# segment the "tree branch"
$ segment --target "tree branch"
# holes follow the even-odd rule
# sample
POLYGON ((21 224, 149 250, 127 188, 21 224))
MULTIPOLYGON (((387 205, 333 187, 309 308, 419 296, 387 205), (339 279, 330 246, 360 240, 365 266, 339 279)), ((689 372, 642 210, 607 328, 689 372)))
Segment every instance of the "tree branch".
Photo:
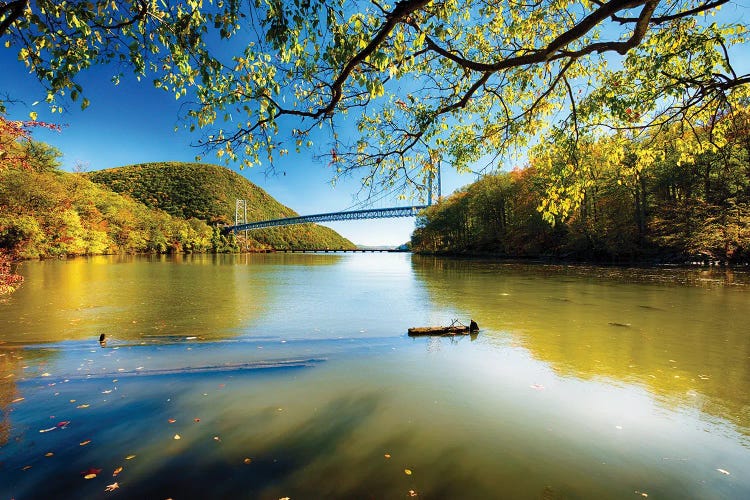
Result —
POLYGON ((130 19, 114 25, 103 25, 96 23, 91 23, 95 26, 102 29, 113 30, 120 29, 124 27, 129 26, 146 17, 148 13, 148 3, 144 0, 137 0, 140 5, 140 9, 138 13, 130 19))
POLYGON ((639 43, 647 31, 648 22, 660 0, 613 0, 599 8, 584 18, 576 25, 553 40, 545 47, 520 56, 511 57, 494 63, 486 63, 470 60, 462 57, 441 47, 429 37, 425 37, 426 45, 433 51, 461 66, 468 69, 485 72, 496 72, 501 70, 533 64, 566 57, 579 57, 593 52, 616 51, 622 54, 639 43), (638 19, 639 23, 631 39, 625 42, 603 42, 590 45, 578 51, 556 53, 574 41, 580 38, 618 11, 635 7, 641 5, 645 5, 638 19))
POLYGON ((28 4, 28 0, 16 0, 8 3, 4 3, 0 8, 0 16, 5 16, 0 25, 0 37, 4 36, 12 24, 19 18, 20 18, 28 4))
MULTIPOLYGON (((705 3, 689 10, 666 16, 653 17, 650 22, 650 24, 662 24, 674 20, 695 15, 721 6, 730 0, 716 0, 714 1, 705 3)), ((611 19, 622 24, 630 23, 634 23, 638 21, 638 18, 626 18, 613 15, 611 19)))

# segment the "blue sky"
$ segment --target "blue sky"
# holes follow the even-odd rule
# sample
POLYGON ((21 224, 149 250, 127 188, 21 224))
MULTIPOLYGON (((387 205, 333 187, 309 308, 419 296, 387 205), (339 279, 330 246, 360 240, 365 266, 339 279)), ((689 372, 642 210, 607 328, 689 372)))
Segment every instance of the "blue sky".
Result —
MULTIPOLYGON (((94 67, 81 74, 78 79, 91 103, 85 112, 73 105, 65 114, 51 114, 44 102, 45 91, 17 59, 14 50, 0 47, 0 91, 21 103, 10 107, 8 119, 27 119, 30 111, 37 111, 39 119, 65 125, 61 132, 37 131, 34 138, 52 144, 64 153, 63 168, 69 170, 77 163, 85 164, 92 170, 153 161, 193 161, 202 151, 190 145, 201 137, 181 127, 179 116, 183 100, 176 101, 172 94, 154 88, 148 80, 140 82, 126 73, 117 87, 110 80, 116 70, 108 67, 94 67), (39 105, 32 107, 34 101, 43 101, 39 105)), ((326 164, 314 160, 315 148, 298 154, 293 152, 275 163, 277 175, 267 175, 262 167, 237 171, 281 202, 301 214, 323 213, 342 210, 353 204, 353 197, 361 187, 357 178, 338 182, 334 188, 330 182, 333 174, 326 164)), ((385 219, 365 221, 351 221, 326 224, 357 244, 372 245, 397 245, 408 241, 414 226, 414 219, 385 219)), ((709 22, 748 22, 748 8, 739 2, 726 5, 716 19, 708 18, 709 22)), ((458 175, 449 165, 443 164, 443 195, 475 180, 472 174, 458 175)), ((750 56, 733 50, 737 71, 750 71, 750 56)), ((211 153, 202 157, 205 162, 220 163, 211 153)), ((324 148, 326 144, 320 143, 316 148, 324 148)))
MULTIPOLYGON (((126 73, 117 87, 110 81, 115 69, 97 66, 87 71, 78 79, 91 103, 84 112, 72 105, 63 115, 50 113, 44 102, 45 90, 17 59, 13 50, 2 47, 0 51, 0 91, 21 102, 10 107, 8 119, 26 120, 31 110, 38 112, 38 119, 65 125, 60 133, 43 130, 34 131, 34 137, 58 148, 63 154, 63 168, 70 171, 76 163, 84 164, 91 170, 116 167, 130 164, 159 161, 192 161, 203 151, 192 146, 200 137, 199 132, 191 133, 182 127, 179 119, 181 100, 175 100, 172 94, 153 88, 149 80, 138 81, 126 73)), ((275 163, 276 175, 268 175, 262 167, 234 169, 284 204, 301 214, 323 213, 341 210, 353 205, 353 198, 360 186, 357 178, 339 181, 335 187, 331 185, 332 171, 325 163, 314 160, 315 152, 325 144, 321 144, 297 154, 292 150, 289 155, 275 163)), ((408 241, 414 228, 414 218, 358 221, 349 221, 325 224, 357 244, 370 245, 398 245, 408 241)), ((443 192, 448 193, 475 180, 475 175, 460 175, 445 165, 443 171, 443 192)), ((205 154, 202 160, 208 163, 223 164, 212 154, 205 154)))

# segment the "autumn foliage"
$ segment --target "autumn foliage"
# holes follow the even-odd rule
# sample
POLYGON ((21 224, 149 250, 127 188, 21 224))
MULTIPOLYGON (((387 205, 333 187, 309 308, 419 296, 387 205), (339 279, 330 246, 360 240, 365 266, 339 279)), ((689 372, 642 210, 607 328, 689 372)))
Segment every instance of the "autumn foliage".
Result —
POLYGON ((678 126, 641 139, 618 135, 582 138, 577 143, 561 142, 540 145, 532 156, 526 169, 488 175, 427 210, 420 219, 412 240, 414 251, 471 254, 488 253, 507 257, 548 258, 611 262, 683 263, 688 262, 750 263, 750 139, 747 109, 741 108, 710 128, 698 124, 687 133, 678 126), (709 132, 713 133, 713 145, 705 139, 709 132), (723 127, 725 134, 720 140, 716 131, 723 127))

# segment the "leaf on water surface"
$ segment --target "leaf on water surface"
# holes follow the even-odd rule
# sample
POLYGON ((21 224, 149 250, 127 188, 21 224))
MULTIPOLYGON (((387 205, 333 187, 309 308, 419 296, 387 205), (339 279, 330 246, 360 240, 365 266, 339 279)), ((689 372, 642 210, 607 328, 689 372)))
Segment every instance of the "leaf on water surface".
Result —
POLYGON ((387 459, 390 459, 391 458, 391 454, 387 453, 385 455, 384 453, 384 457, 387 459))
POLYGON ((51 376, 51 374, 47 372, 43 373, 40 375, 43 377, 47 377, 51 376))
POLYGON ((216 441, 221 441, 220 437, 219 436, 215 436, 212 438, 216 441))
POLYGON ((414 490, 409 490, 409 492, 408 492, 410 497, 414 497, 418 496, 417 492, 414 490))
POLYGON ((533 384, 530 386, 532 389, 539 390, 544 390, 545 388, 543 385, 539 384, 533 384))
POLYGON ((31 469, 32 467, 31 465, 27 465, 21 468, 23 469, 20 470, 25 471, 31 469))
POLYGON ((716 469, 716 470, 721 473, 725 475, 730 475, 730 472, 726 470, 719 468, 716 469))
POLYGON ((194 418, 194 422, 198 423, 199 421, 200 423, 200 418, 194 418))
POLYGON ((116 482, 106 486, 105 491, 109 492, 114 491, 114 490, 119 488, 119 484, 116 482))
POLYGON ((17 403, 24 400, 26 398, 22 397, 18 397, 20 398, 17 398, 11 401, 11 403, 17 403))
POLYGON ((44 433, 52 431, 57 429, 59 427, 50 427, 52 428, 40 429, 39 431, 40 433, 44 433))
POLYGON ((48 452, 43 456, 48 457, 50 457, 54 456, 54 453, 52 452, 48 452))
POLYGON ((125 457, 125 460, 130 460, 136 457, 136 455, 129 455, 125 457))
POLYGON ((70 421, 60 421, 56 426, 61 429, 65 429, 70 423, 70 421))
POLYGON ((175 434, 173 439, 177 440, 181 439, 181 436, 179 434, 175 434))
POLYGON ((98 474, 101 473, 102 469, 93 468, 89 468, 87 471, 81 472, 81 474, 84 478, 88 480, 97 477, 98 474))
POLYGON ((90 440, 86 440, 84 441, 79 443, 80 446, 84 446, 90 443, 92 441, 90 440))
POLYGON ((250 458, 245 458, 243 461, 244 464, 250 464, 252 461, 252 459, 250 458))
POLYGON ((103 393, 101 394, 109 394, 113 392, 112 390, 106 390, 101 392, 103 393))
POLYGON ((91 405, 87 404, 82 404, 77 406, 77 409, 84 409, 89 407, 91 405))
POLYGON ((407 475, 412 475, 412 470, 407 468, 408 469, 404 469, 404 473, 407 475))
POLYGON ((122 473, 123 468, 122 466, 118 467, 113 471, 113 477, 116 477, 121 471, 122 473))
POLYGON ((169 420, 168 418, 168 423, 170 423, 171 424, 176 422, 176 420, 171 418, 169 420))

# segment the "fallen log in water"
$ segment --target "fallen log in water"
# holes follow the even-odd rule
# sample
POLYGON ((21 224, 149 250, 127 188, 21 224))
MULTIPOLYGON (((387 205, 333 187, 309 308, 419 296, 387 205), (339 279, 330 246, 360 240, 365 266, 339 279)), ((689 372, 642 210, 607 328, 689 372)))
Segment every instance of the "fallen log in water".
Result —
POLYGON ((437 336, 460 335, 466 335, 476 333, 479 331, 477 323, 471 320, 470 325, 464 325, 455 320, 450 325, 446 326, 413 327, 408 329, 408 336, 429 336, 433 335, 437 336))

